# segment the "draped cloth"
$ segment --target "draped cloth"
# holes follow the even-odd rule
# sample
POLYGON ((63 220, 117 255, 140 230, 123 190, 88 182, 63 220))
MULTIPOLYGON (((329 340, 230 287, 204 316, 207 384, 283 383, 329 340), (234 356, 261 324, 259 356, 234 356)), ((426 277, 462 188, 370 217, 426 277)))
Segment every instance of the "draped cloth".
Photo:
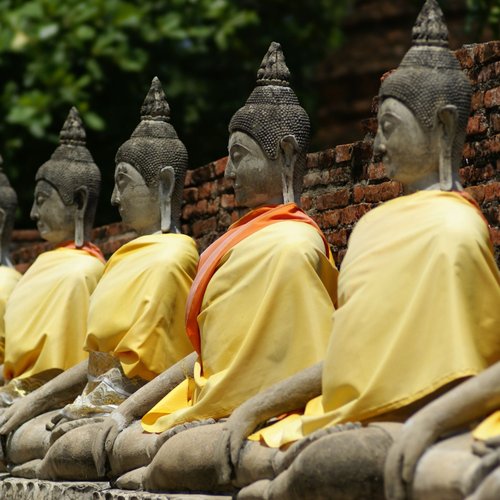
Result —
POLYGON ((196 272, 198 254, 194 240, 186 235, 176 234, 154 234, 137 238, 126 244, 113 254, 106 266, 104 273, 91 299, 85 347, 86 351, 109 352, 118 359, 126 376, 130 378, 139 377, 145 380, 150 380, 193 351, 185 332, 184 316, 187 297, 196 272))
POLYGON ((22 276, 16 269, 6 266, 0 266, 0 364, 4 362, 5 339, 5 332, 4 317, 7 301, 15 286, 21 277, 22 276))
MULTIPOLYGON (((302 221, 306 216, 301 212, 298 218, 292 216, 300 209, 292 204, 253 211, 232 226, 227 233, 214 243, 216 250, 233 234, 233 230, 245 226, 245 237, 225 249, 204 291, 197 320, 200 334, 200 348, 203 365, 199 359, 195 366, 194 379, 187 379, 172 391, 142 418, 143 428, 149 432, 161 432, 177 424, 199 419, 225 417, 243 402, 266 387, 318 362, 323 358, 331 328, 336 293, 337 271, 328 256, 324 238, 315 224, 302 221), (266 213, 272 218, 278 218, 281 209, 284 213, 281 219, 266 224, 258 217, 266 213)), ((204 253, 200 260, 200 272, 206 257, 204 253)), ((210 246, 207 255, 214 254, 210 246)))
POLYGON ((89 298, 102 274, 104 266, 100 259, 83 249, 61 247, 54 250, 42 253, 19 281, 9 299, 5 317, 6 339, 4 374, 6 380, 31 377, 49 370, 65 370, 86 359, 87 355, 83 347, 86 332, 89 298))
POLYGON ((392 200, 371 211, 361 219, 352 234, 339 278, 339 306, 333 316, 333 329, 324 364, 321 396, 309 402, 303 416, 293 415, 254 435, 250 439, 263 439, 270 446, 279 446, 291 442, 320 428, 348 421, 369 421, 415 402, 451 382, 477 374, 500 359, 500 277, 493 255, 488 228, 477 208, 457 192, 421 191, 414 194, 392 200))

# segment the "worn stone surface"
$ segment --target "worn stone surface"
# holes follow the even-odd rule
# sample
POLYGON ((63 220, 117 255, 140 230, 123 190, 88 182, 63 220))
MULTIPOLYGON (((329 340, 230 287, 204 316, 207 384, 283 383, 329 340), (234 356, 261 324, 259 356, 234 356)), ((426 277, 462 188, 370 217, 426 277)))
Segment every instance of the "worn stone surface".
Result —
POLYGON ((112 488, 108 482, 58 482, 13 478, 6 474, 0 474, 0 499, 5 500, 81 500, 85 499, 100 500, 221 500, 230 499, 231 496, 196 494, 181 494, 133 492, 112 488))
MULTIPOLYGON (((372 160, 373 139, 377 125, 376 117, 371 117, 364 121, 365 135, 363 140, 307 154, 306 171, 301 201, 303 208, 320 225, 330 243, 337 262, 341 264, 352 228, 362 215, 382 202, 402 194, 401 186, 396 183, 388 184, 389 180, 381 162, 372 160), (350 193, 347 207, 319 206, 318 201, 323 194, 346 190, 350 193)), ((500 41, 492 41, 486 43, 466 45, 454 53, 472 84, 473 94, 466 139, 459 171, 463 186, 478 202, 491 227, 491 235, 498 263, 500 264, 500 233, 499 190, 500 106, 496 104, 500 78, 496 68, 500 60, 500 41)), ((240 212, 235 203, 231 182, 223 177, 228 158, 223 158, 189 171, 185 178, 184 199, 181 214, 181 231, 195 237, 201 252, 239 218, 240 212)), ((18 270, 25 271, 38 254, 48 249, 50 245, 42 243, 36 230, 14 230, 12 256, 18 270)), ((134 236, 120 222, 94 229, 93 239, 107 257, 134 236)))

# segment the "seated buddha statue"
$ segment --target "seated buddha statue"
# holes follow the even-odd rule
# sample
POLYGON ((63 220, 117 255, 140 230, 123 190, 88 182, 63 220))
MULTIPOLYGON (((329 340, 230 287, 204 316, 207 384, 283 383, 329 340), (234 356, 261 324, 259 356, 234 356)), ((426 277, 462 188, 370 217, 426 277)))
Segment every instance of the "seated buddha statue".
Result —
POLYGON ((500 281, 492 250, 488 226, 476 203, 464 192, 457 177, 470 105, 471 87, 447 45, 447 31, 437 1, 427 0, 413 29, 413 44, 398 69, 383 81, 379 93, 378 128, 374 145, 375 153, 381 156, 389 176, 403 184, 405 195, 376 207, 362 218, 352 232, 339 277, 338 306, 333 315, 333 327, 324 361, 264 390, 238 407, 216 432, 200 426, 171 437, 157 453, 141 478, 146 490, 176 491, 180 490, 220 491, 229 486, 240 488, 238 499, 383 498, 383 474, 386 455, 403 422, 420 408, 499 360, 500 281), (190 450, 179 459, 171 452, 182 445, 190 450), (188 460, 196 452, 199 459, 188 460), (191 449, 186 438, 189 432, 191 449))
POLYGON ((87 354, 83 349, 89 298, 102 274, 104 267, 104 259, 99 249, 89 241, 100 188, 100 172, 85 144, 85 133, 77 108, 71 108, 60 134, 60 143, 49 160, 38 169, 31 217, 36 221, 41 237, 56 245, 55 249, 42 253, 18 282, 9 299, 4 316, 5 326, 5 343, 4 376, 6 385, 0 389, 0 406, 7 407, 16 399, 36 389, 55 376, 87 358, 87 354))
MULTIPOLYGON (((421 409, 406 422, 390 450, 385 467, 385 490, 388 500, 419 499, 451 499, 492 500, 500 497, 500 455, 499 450, 500 438, 500 364, 498 362, 476 376, 469 379, 421 409)), ((495 329, 500 330, 499 319, 495 329)))
MULTIPOLYGON (((198 255, 194 239, 180 233, 180 211, 184 181, 188 159, 186 150, 169 121, 170 111, 160 81, 155 77, 142 107, 140 122, 130 138, 121 145, 116 155, 115 185, 111 200, 118 208, 123 222, 132 228, 139 236, 124 245, 112 255, 90 300, 85 337, 82 344, 90 359, 63 373, 11 407, 3 416, 0 434, 8 436, 6 450, 13 474, 23 477, 35 475, 39 459, 44 457, 52 443, 68 431, 73 449, 80 444, 80 427, 102 419, 140 387, 192 352, 192 346, 185 333, 184 313, 187 296, 196 271, 198 255), (75 399, 60 410, 61 402, 75 399)), ((80 467, 79 462, 71 462, 66 466, 80 467)), ((58 460, 54 451, 52 460, 58 460)))
POLYGON ((21 275, 13 266, 10 257, 10 246, 12 233, 17 205, 17 196, 2 168, 3 160, 0 155, 0 367, 1 371, 0 375, 0 379, 3 383, 3 366, 5 346, 5 336, 4 315, 7 301, 15 286, 21 277, 21 275))
MULTIPOLYGON (((148 464, 161 445, 175 432, 177 437, 190 433, 191 426, 210 424, 226 417, 243 402, 264 388, 318 362, 323 356, 331 329, 331 318, 336 298, 336 271, 327 242, 318 227, 298 206, 309 135, 309 120, 288 83, 289 73, 279 44, 272 43, 257 75, 257 86, 244 106, 236 112, 230 123, 229 154, 226 176, 233 180, 237 204, 250 210, 201 255, 197 274, 187 300, 186 327, 195 352, 138 390, 101 423, 82 427, 87 433, 88 450, 79 449, 75 456, 80 468, 71 475, 71 479, 89 478, 91 470, 82 467, 92 464, 94 477, 119 477, 120 486, 136 487, 132 477, 140 478, 142 467, 148 464)), ((73 435, 69 432, 54 443, 39 469, 38 478, 61 479, 66 447, 70 445, 73 435), (60 460, 50 462, 57 450, 60 460)), ((201 452, 194 446, 185 451, 201 452)), ((218 428, 216 424, 202 427, 218 428)))

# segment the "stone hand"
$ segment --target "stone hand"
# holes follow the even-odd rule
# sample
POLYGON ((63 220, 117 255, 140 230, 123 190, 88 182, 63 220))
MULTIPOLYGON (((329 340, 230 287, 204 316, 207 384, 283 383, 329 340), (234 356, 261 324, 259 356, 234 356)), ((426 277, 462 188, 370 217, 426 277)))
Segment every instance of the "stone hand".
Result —
POLYGON ((175 435, 179 433, 192 428, 216 423, 216 420, 212 418, 206 418, 208 419, 197 420, 180 424, 168 430, 163 432, 157 436, 156 445, 158 451, 164 443, 169 439, 175 435))
POLYGON ((384 477, 386 498, 389 500, 402 500, 409 497, 409 489, 412 483, 418 461, 427 449, 436 441, 439 436, 436 426, 425 419, 419 419, 414 417, 408 420, 404 426, 400 435, 390 449, 385 465, 385 470, 384 477))
POLYGON ((50 436, 49 441, 51 445, 58 439, 63 435, 72 430, 78 427, 85 425, 102 423, 107 416, 93 416, 95 417, 82 418, 74 420, 60 419, 52 429, 50 436))
POLYGON ((96 431, 95 438, 92 444, 92 456, 97 471, 98 477, 106 477, 108 457, 111 453, 116 439, 119 434, 131 424, 132 420, 127 418, 119 412, 113 412, 99 424, 96 431))
POLYGON ((18 428, 23 424, 37 415, 34 411, 36 400, 33 402, 33 398, 29 395, 15 401, 15 403, 3 411, 0 416, 0 434, 5 436, 16 430, 18 428))
POLYGON ((225 423, 222 432, 222 436, 219 442, 215 453, 217 454, 217 461, 220 465, 218 471, 220 484, 228 484, 235 475, 235 471, 239 461, 240 452, 247 437, 254 432, 261 422, 255 421, 254 414, 248 411, 241 411, 245 409, 240 406, 225 423))

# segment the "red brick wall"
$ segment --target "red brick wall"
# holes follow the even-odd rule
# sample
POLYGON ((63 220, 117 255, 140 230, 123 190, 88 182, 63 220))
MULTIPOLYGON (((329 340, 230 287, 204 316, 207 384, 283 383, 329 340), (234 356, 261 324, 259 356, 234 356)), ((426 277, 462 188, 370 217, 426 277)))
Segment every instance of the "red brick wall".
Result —
MULTIPOLYGON (((350 232, 355 224, 363 214, 380 203, 401 195, 401 185, 386 178, 382 164, 371 162, 373 139, 377 124, 375 117, 363 120, 364 140, 308 154, 302 201, 304 208, 318 223, 326 234, 338 263, 342 262, 350 232)), ((455 52, 474 87, 471 115, 469 121, 462 165, 460 172, 465 187, 476 199, 490 224, 497 260, 500 264, 500 208, 500 41, 481 44, 466 46, 455 52)), ((188 172, 184 196, 185 202, 182 212, 182 230, 196 239, 202 251, 226 230, 239 216, 230 184, 223 179, 224 170, 227 159, 224 158, 188 172)), ((107 257, 133 236, 117 223, 94 230, 95 240, 107 257)), ((14 262, 24 269, 46 245, 27 240, 27 236, 36 237, 36 231, 28 232, 16 232, 14 242, 17 246, 13 253, 14 262)))
MULTIPOLYGON (((371 162, 373 139, 377 126, 376 117, 363 120, 365 135, 364 140, 309 154, 302 198, 303 207, 317 222, 326 234, 339 264, 345 253, 349 234, 360 217, 379 203, 401 195, 401 185, 385 177, 383 164, 371 162)), ((455 52, 474 87, 471 116, 469 120, 462 167, 460 173, 466 190, 476 198, 491 226, 497 259, 500 264, 500 231, 499 227, 500 173, 500 41, 467 46, 455 52)), ((229 184, 223 180, 225 158, 190 172, 186 181, 185 204, 182 218, 183 230, 197 240, 202 250, 219 236, 238 216, 229 184)))

